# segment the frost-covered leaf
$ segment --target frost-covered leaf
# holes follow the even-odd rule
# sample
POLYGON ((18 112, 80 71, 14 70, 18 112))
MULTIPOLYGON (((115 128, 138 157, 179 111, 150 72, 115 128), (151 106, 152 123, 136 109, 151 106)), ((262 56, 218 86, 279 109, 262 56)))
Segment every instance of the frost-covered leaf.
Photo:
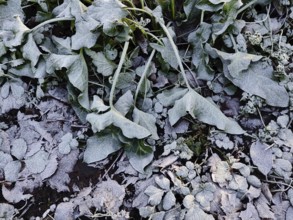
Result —
POLYGON ((67 133, 60 139, 62 140, 60 144, 59 142, 58 149, 61 154, 69 154, 71 150, 72 149, 76 149, 78 145, 78 141, 77 140, 73 138, 72 133, 67 133))
POLYGON ((66 55, 52 54, 48 56, 46 64, 46 71, 51 74, 56 70, 61 70, 62 68, 66 68, 67 70, 68 78, 71 84, 81 92, 81 93, 78 97, 79 102, 84 108, 89 109, 88 86, 88 68, 81 50, 80 54, 74 55, 66 55))
POLYGON ((225 215, 230 215, 234 214, 239 211, 242 207, 242 203, 238 197, 237 197, 236 193, 232 192, 231 194, 231 192, 223 191, 221 194, 221 209, 227 214, 225 215))
POLYGON ((16 215, 16 209, 15 211, 14 206, 7 203, 0 203, 0 219, 7 220, 13 220, 15 213, 16 215))
POLYGON ((25 34, 30 30, 28 27, 26 27, 19 16, 15 16, 8 19, 4 19, 3 23, 3 27, 0 32, 0 39, 2 39, 5 46, 8 47, 15 47, 21 45, 22 42, 25 34))
POLYGON ((100 33, 96 31, 96 28, 101 24, 89 16, 84 16, 79 20, 75 22, 76 31, 75 35, 72 36, 72 46, 71 46, 73 50, 78 50, 82 48, 90 48, 94 46, 100 34, 100 33))
POLYGON ((269 206, 269 202, 263 194, 261 194, 259 198, 254 202, 254 204, 258 212, 260 218, 264 218, 275 219, 274 214, 271 210, 269 206))
POLYGON ((223 130, 228 133, 235 134, 241 134, 245 132, 237 123, 237 122, 225 116, 221 111, 215 104, 203 97, 193 90, 188 91, 182 98, 176 101, 174 107, 168 111, 169 119, 171 125, 174 125, 179 119, 189 113, 193 118, 197 118, 199 120, 203 122, 211 125, 215 125, 218 129, 223 130))
POLYGON ((195 206, 194 206, 190 208, 187 212, 184 219, 187 220, 200 220, 198 219, 205 220, 214 220, 214 217, 213 216, 206 213, 201 209, 199 207, 195 206))
POLYGON ((244 193, 246 192, 248 188, 248 184, 246 178, 240 175, 234 174, 233 173, 233 177, 232 179, 229 183, 229 185, 230 189, 231 189, 244 193))
POLYGON ((73 213, 75 205, 71 202, 63 202, 59 204, 58 205, 55 211, 54 218, 54 219, 58 220, 65 219, 72 220, 74 219, 74 215, 73 213))
POLYGON ((160 204, 161 201, 164 194, 164 191, 156 187, 151 185, 151 186, 148 187, 144 192, 145 194, 149 196, 148 203, 149 201, 149 204, 154 206, 160 204))
POLYGON ((8 163, 4 168, 5 179, 6 181, 15 182, 18 180, 18 175, 21 168, 21 162, 17 161, 12 161, 8 163))
POLYGON ((26 153, 27 149, 27 145, 24 139, 20 138, 19 139, 15 139, 11 144, 12 145, 11 150, 11 154, 17 158, 18 160, 22 160, 24 157, 26 153))
POLYGON ((129 146, 126 146, 126 154, 129 159, 129 161, 133 168, 137 170, 137 171, 141 173, 145 173, 144 169, 145 169, 146 166, 150 164, 153 159, 154 155, 153 148, 144 144, 143 140, 134 140, 127 144, 129 146))
POLYGON ((161 104, 165 107, 167 107, 175 104, 175 100, 176 101, 184 96, 188 91, 188 89, 178 88, 180 87, 175 87, 170 90, 166 90, 161 93, 157 95, 157 98, 161 104))
POLYGON ((261 186, 261 181, 257 177, 253 175, 249 175, 247 178, 248 183, 257 188, 260 188, 261 186))
POLYGON ((175 196, 172 191, 168 191, 164 197, 162 202, 163 208, 163 209, 167 211, 168 210, 170 210, 174 205, 175 207, 176 200, 175 196))
POLYGON ((59 162, 59 165, 57 170, 54 175, 50 178, 49 177, 48 182, 51 188, 55 189, 59 192, 65 191, 69 191, 69 189, 67 185, 70 181, 70 178, 68 173, 72 172, 73 169, 78 159, 79 151, 79 150, 75 149, 77 150, 72 150, 69 154, 65 155, 61 159, 59 162))
POLYGON ((273 166, 273 154, 271 148, 268 148, 268 146, 264 144, 259 141, 253 143, 250 148, 250 155, 253 162, 256 165, 260 172, 261 172, 265 175, 267 175, 269 173, 273 166))
POLYGON ((87 145, 86 149, 84 153, 84 161, 87 163, 91 163, 99 161, 104 159, 110 154, 119 150, 122 146, 119 140, 114 135, 110 134, 109 135, 101 136, 97 136, 97 135, 90 137, 87 141, 87 145))
POLYGON ((33 196, 30 194, 25 194, 24 189, 20 186, 19 186, 18 182, 16 182, 14 187, 11 189, 6 188, 4 184, 2 187, 2 194, 3 196, 8 202, 13 203, 17 203, 23 200, 27 200, 33 196))
POLYGON ((144 207, 140 207, 139 209, 139 213, 141 217, 146 218, 152 215, 155 211, 155 207, 150 206, 146 206, 144 207))
POLYGON ((247 207, 246 210, 242 211, 241 212, 239 216, 241 219, 242 220, 260 220, 259 215, 258 217, 258 213, 256 209, 253 204, 249 203, 247 203, 247 207))
POLYGON ((25 160, 25 163, 27 167, 33 174, 37 174, 43 172, 45 168, 47 165, 49 155, 50 154, 43 150, 41 150, 37 152, 37 153, 30 157, 25 160))
POLYGON ((103 101, 99 96, 95 95, 94 94, 93 99, 91 106, 91 110, 97 111, 99 114, 99 112, 103 112, 107 111, 110 107, 105 105, 103 101))
POLYGON ((286 211, 286 220, 290 220, 288 219, 292 218, 293 214, 293 208, 291 205, 286 211))
POLYGON ((76 20, 80 20, 83 12, 86 10, 86 7, 81 1, 77 0, 64 0, 63 3, 56 7, 54 9, 52 13, 57 17, 75 17, 76 20))
POLYGON ((97 53, 91 50, 85 50, 86 54, 91 57, 93 63, 96 67, 97 68, 97 72, 102 74, 104 76, 110 76, 113 74, 115 67, 116 69, 116 64, 106 58, 103 52, 97 52, 97 53))
POLYGON ((190 209, 195 205, 195 197, 192 195, 186 195, 183 200, 183 204, 185 208, 190 209))
POLYGON ((148 113, 146 113, 142 111, 137 108, 134 108, 133 113, 133 121, 138 124, 147 129, 151 134, 151 138, 158 140, 159 138, 158 133, 157 135, 156 119, 154 116, 148 113))
POLYGON ((123 116, 122 114, 115 110, 111 110, 103 114, 99 114, 93 113, 88 114, 86 118, 90 122, 92 126, 92 130, 95 132, 98 132, 113 124, 115 126, 121 129, 122 132, 125 137, 132 139, 130 138, 135 138, 140 139, 148 137, 150 133, 147 129, 131 121, 123 116))
POLYGON ((93 198, 92 202, 96 209, 100 211, 105 210, 108 212, 117 213, 124 200, 125 195, 126 195, 124 186, 119 184, 114 180, 108 179, 110 180, 104 181, 96 185, 96 189, 95 190, 92 194, 93 198))
POLYGON ((274 170, 278 175, 282 176, 287 179, 287 178, 289 179, 292 173, 292 165, 290 161, 283 159, 275 159, 273 165, 274 170))
POLYGON ((56 171, 58 167, 57 155, 55 154, 51 154, 48 160, 47 166, 46 167, 40 174, 40 175, 42 179, 43 180, 44 180, 52 176, 56 171))
POLYGON ((155 179, 156 184, 162 189, 165 190, 170 190, 170 180, 167 178, 163 176, 156 176, 155 179))
POLYGON ((133 96, 130 90, 129 90, 121 96, 117 101, 114 106, 116 110, 118 110, 124 117, 127 114, 133 105, 134 101, 133 103, 133 96))
POLYGON ((3 22, 8 19, 11 18, 16 15, 20 16, 21 19, 23 19, 23 12, 21 4, 22 2, 18 0, 8 0, 10 1, 5 1, 4 0, 5 4, 1 4, 0 9, 0 31, 3 27, 3 22))
POLYGON ((158 43, 150 43, 151 47, 152 47, 161 53, 163 59, 172 67, 176 69, 178 66, 178 62, 173 49, 169 40, 167 39, 169 38, 163 38, 161 39, 164 45, 156 44, 158 43))
POLYGON ((273 68, 269 65, 264 62, 259 61, 259 56, 239 52, 236 54, 232 54, 226 53, 210 47, 211 46, 207 45, 206 49, 213 58, 219 57, 222 61, 225 75, 232 83, 248 93, 259 96, 266 100, 269 105, 281 107, 287 107, 289 102, 289 95, 284 87, 273 80, 273 68))
POLYGON ((11 155, 7 153, 5 153, 1 151, 0 152, 0 168, 1 168, 3 169, 6 165, 7 164, 12 161, 13 161, 13 159, 11 155))
POLYGON ((28 39, 26 43, 22 48, 22 53, 24 58, 31 61, 32 66, 36 66, 37 63, 41 54, 41 53, 35 41, 32 33, 31 32, 28 36, 28 39))
POLYGON ((89 16, 100 22, 103 26, 103 30, 106 34, 110 34, 111 29, 115 26, 115 22, 116 22, 125 17, 129 14, 128 13, 127 11, 123 9, 124 6, 120 1, 116 0, 97 0, 93 2, 93 4, 89 7, 87 12, 89 16))
POLYGON ((232 175, 230 171, 230 167, 228 163, 225 161, 220 161, 215 163, 217 164, 214 164, 210 162, 212 158, 210 157, 209 161, 211 166, 212 178, 214 182, 221 183, 225 183, 226 181, 230 181, 232 179, 232 175))

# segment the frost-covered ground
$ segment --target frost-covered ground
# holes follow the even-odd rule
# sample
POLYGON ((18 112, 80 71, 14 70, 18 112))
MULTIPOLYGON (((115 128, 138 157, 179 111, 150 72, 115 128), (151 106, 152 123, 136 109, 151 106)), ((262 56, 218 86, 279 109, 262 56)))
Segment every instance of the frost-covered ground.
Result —
POLYGON ((293 218, 293 200, 292 177, 293 147, 292 118, 293 100, 292 43, 293 2, 272 0, 223 0, 147 1, 89 0, 40 1, 0 0, 0 178, 1 184, 0 219, 54 219, 59 220, 82 219, 150 219, 154 220, 185 219, 206 219, 247 220, 268 219, 289 220, 293 218))

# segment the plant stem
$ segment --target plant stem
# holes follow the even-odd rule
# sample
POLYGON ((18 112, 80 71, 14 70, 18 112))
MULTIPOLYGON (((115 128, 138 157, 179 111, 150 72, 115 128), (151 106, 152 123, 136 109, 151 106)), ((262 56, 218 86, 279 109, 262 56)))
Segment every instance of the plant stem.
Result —
POLYGON ((171 7, 172 19, 175 20, 175 0, 171 0, 171 7))
POLYGON ((54 18, 41 23, 33 28, 34 29, 32 29, 28 32, 33 32, 40 28, 41 27, 48 24, 61 21, 71 21, 75 19, 71 17, 63 17, 61 18, 54 18))
POLYGON ((126 41, 124 45, 121 57, 117 68, 114 74, 113 83, 110 91, 110 95, 109 100, 111 110, 112 109, 114 109, 113 101, 114 97, 114 93, 116 85, 117 84, 120 72, 121 72, 122 66, 125 60, 127 51, 128 50, 129 42, 130 41, 126 41))
POLYGON ((230 33, 229 32, 229 36, 232 42, 233 46, 234 49, 236 53, 238 52, 237 45, 233 35, 230 33))
POLYGON ((172 37, 169 32, 166 26, 161 22, 159 22, 159 23, 161 27, 164 31, 167 37, 168 38, 175 55, 176 58, 179 65, 180 71, 182 75, 188 89, 191 90, 192 90, 192 89, 188 82, 183 65, 179 54, 178 49, 173 40, 172 37))
POLYGON ((139 91, 142 85, 142 84, 146 77, 146 75, 149 69, 151 62, 151 61, 153 58, 155 53, 155 49, 153 49, 148 60, 146 64, 143 72, 139 81, 136 91, 134 99, 134 105, 135 107, 139 91))
POLYGON ((248 3, 238 10, 236 14, 238 15, 239 14, 248 8, 252 5, 256 3, 258 0, 252 0, 252 1, 248 3))
POLYGON ((203 10, 202 9, 201 15, 200 24, 202 24, 204 20, 204 15, 205 11, 203 10))

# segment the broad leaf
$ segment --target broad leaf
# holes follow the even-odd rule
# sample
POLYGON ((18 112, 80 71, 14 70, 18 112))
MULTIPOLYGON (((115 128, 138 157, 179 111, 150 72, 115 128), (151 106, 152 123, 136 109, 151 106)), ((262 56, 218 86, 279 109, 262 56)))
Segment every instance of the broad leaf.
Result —
POLYGON ((33 35, 31 32, 28 36, 28 39, 26 43, 23 47, 22 49, 23 55, 24 58, 31 61, 32 66, 36 66, 37 63, 41 54, 37 45, 33 37, 33 35))
POLYGON ((174 125, 179 119, 188 114, 190 114, 193 118, 197 118, 198 120, 211 125, 215 125, 218 129, 223 130, 228 133, 235 134, 242 134, 245 132, 235 121, 230 118, 226 117, 216 105, 210 101, 200 95, 196 91, 191 90, 182 97, 182 98, 176 101, 174 107, 168 111, 169 119, 171 125, 174 125))
POLYGON ((127 16, 128 12, 122 8, 125 6, 119 1, 117 0, 97 0, 93 2, 93 3, 88 9, 87 13, 94 19, 100 22, 103 26, 103 30, 106 34, 110 34, 111 29, 116 25, 117 21, 127 16))
POLYGON ((129 90, 121 96, 117 101, 114 106, 117 111, 118 111, 124 116, 129 112, 130 108, 132 108, 134 100, 133 101, 133 96, 130 90, 129 90))
POLYGON ((96 29, 100 24, 100 23, 93 19, 89 17, 87 17, 83 16, 86 17, 78 21, 77 20, 75 24, 76 30, 76 34, 72 36, 71 41, 72 39, 72 49, 74 50, 78 50, 82 48, 90 48, 94 46, 100 34, 100 33, 96 31, 96 29))
POLYGON ((272 149, 267 146, 267 145, 260 142, 260 141, 256 141, 258 142, 253 143, 250 148, 250 155, 253 162, 256 165, 260 172, 266 175, 269 173, 273 166, 273 154, 272 149))
POLYGON ((46 71, 51 74, 52 72, 53 74, 55 70, 61 70, 62 68, 66 68, 67 70, 68 78, 71 84, 81 92, 78 98, 79 102, 81 106, 87 109, 89 109, 88 86, 88 69, 83 55, 81 50, 80 54, 74 55, 65 55, 51 54, 47 59, 46 67, 46 71))
POLYGON ((47 165, 49 155, 50 154, 42 150, 41 150, 37 152, 37 153, 25 160, 25 163, 30 172, 34 174, 40 173, 44 170, 47 165))
POLYGON ((24 139, 21 138, 13 140, 11 149, 11 154, 17 158, 18 160, 22 160, 24 157, 26 153, 27 149, 27 145, 24 139))
POLYGON ((161 40, 163 41, 164 45, 162 45, 154 43, 150 43, 151 47, 152 47, 161 53, 162 56, 165 61, 172 67, 176 69, 178 66, 178 62, 176 57, 174 53, 174 51, 168 38, 162 38, 161 40))
POLYGON ((113 125, 121 129, 122 132, 124 136, 131 139, 132 138, 142 139, 147 137, 151 134, 150 133, 147 129, 133 122, 126 118, 120 113, 116 110, 111 110, 103 114, 101 114, 91 113, 87 115, 87 120, 91 123, 93 132, 98 132, 105 129, 107 127, 111 125, 113 125))
POLYGON ((18 180, 18 176, 19 172, 21 169, 21 162, 19 161, 12 161, 10 162, 6 165, 4 169, 5 179, 6 181, 15 182, 18 180))
POLYGON ((136 108, 134 108, 133 113, 133 121, 138 124, 149 130, 151 134, 151 138, 158 140, 159 138, 158 133, 157 135, 156 119, 154 116, 148 113, 146 113, 136 108))
POLYGON ((84 158, 83 158, 86 163, 91 163, 99 161, 105 159, 109 155, 114 152, 115 152, 121 148, 122 146, 120 142, 114 135, 110 134, 109 135, 101 136, 96 135, 91 137, 87 140, 87 145, 86 149, 84 153, 84 158))
POLYGON ((204 211, 198 207, 196 206, 194 206, 189 209, 188 210, 185 216, 185 219, 188 220, 200 220, 198 219, 205 220, 214 220, 214 217, 213 216, 206 213, 204 211))
POLYGON ((233 54, 226 53, 210 47, 209 45, 206 45, 206 49, 211 56, 215 58, 218 57, 222 60, 225 75, 232 83, 248 93, 259 96, 266 100, 269 105, 281 107, 287 107, 289 103, 289 96, 284 86, 280 85, 275 81, 273 79, 273 70, 271 66, 264 62, 254 62, 259 60, 260 56, 238 52, 233 54))
POLYGON ((103 52, 99 52, 97 53, 91 50, 85 50, 86 54, 91 57, 92 60, 94 65, 96 66, 97 70, 97 72, 102 74, 104 76, 108 76, 112 75, 114 70, 116 67, 116 65, 112 62, 106 58, 103 52))
POLYGON ((161 201, 164 194, 164 191, 156 187, 151 185, 151 186, 148 187, 144 192, 145 194, 149 196, 149 201, 148 199, 149 204, 154 206, 160 204, 161 201))
POLYGON ((188 91, 188 89, 178 88, 179 87, 175 87, 170 90, 166 90, 161 93, 157 95, 157 98, 161 104, 165 107, 167 107, 175 104, 175 101, 183 97, 188 91))
POLYGON ((22 20, 24 16, 23 15, 22 7, 21 5, 22 1, 16 0, 7 0, 9 1, 5 1, 5 4, 1 4, 0 7, 0 30, 4 27, 3 22, 6 20, 11 18, 16 15, 20 16, 21 20, 22 20))

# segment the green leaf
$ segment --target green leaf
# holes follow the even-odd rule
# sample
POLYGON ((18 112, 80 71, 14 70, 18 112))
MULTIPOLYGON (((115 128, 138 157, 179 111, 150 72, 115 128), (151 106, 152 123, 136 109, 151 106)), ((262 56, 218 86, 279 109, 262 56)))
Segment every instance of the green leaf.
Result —
POLYGON ((289 97, 288 93, 284 87, 277 82, 273 80, 273 69, 270 65, 265 62, 258 61, 261 57, 255 55, 242 53, 238 52, 233 54, 226 53, 210 47, 209 45, 206 45, 206 48, 209 54, 214 58, 218 57, 222 60, 223 66, 223 71, 226 77, 236 86, 240 88, 246 92, 250 94, 259 96, 266 100, 267 104, 274 106, 283 107, 287 107, 289 103, 289 97))
POLYGON ((108 76, 112 75, 114 70, 116 67, 115 63, 112 62, 106 58, 103 52, 99 52, 97 53, 91 50, 85 50, 86 54, 91 57, 92 60, 94 65, 96 66, 97 70, 97 72, 102 74, 104 76, 108 76))
POLYGON ((161 53, 163 59, 172 67, 176 69, 178 66, 178 62, 176 57, 174 53, 174 51, 168 38, 163 38, 161 39, 164 44, 165 45, 161 45, 156 43, 150 43, 150 46, 155 49, 161 53))
POLYGON ((200 95, 196 91, 191 90, 182 97, 182 98, 176 101, 174 107, 168 111, 169 119, 172 126, 182 117, 188 114, 190 114, 193 118, 197 118, 198 120, 211 125, 215 125, 218 129, 223 130, 228 133, 235 134, 242 134, 245 132, 235 121, 230 118, 226 117, 216 105, 210 101, 200 95))
POLYGON ((113 125, 121 129, 122 132, 124 136, 131 139, 133 138, 142 139, 147 137, 151 134, 150 133, 147 129, 135 123, 124 117, 121 113, 116 110, 111 110, 103 114, 99 114, 93 113, 88 114, 86 118, 90 122, 92 126, 92 130, 95 132, 99 132, 103 130, 107 127, 111 125, 113 125))
POLYGON ((201 10, 213 12, 218 11, 224 6, 221 4, 214 4, 212 3, 208 0, 201 0, 197 2, 196 7, 197 8, 201 10))
POLYGON ((109 135, 100 136, 96 135, 91 137, 87 140, 87 144, 86 149, 84 153, 84 162, 89 163, 97 162, 106 158, 112 153, 115 152, 121 148, 122 146, 120 142, 113 134, 109 134, 109 135))
POLYGON ((46 71, 51 74, 56 70, 61 70, 62 68, 66 68, 67 70, 68 78, 71 84, 80 91, 80 95, 78 96, 78 100, 81 106, 87 109, 89 109, 88 86, 88 70, 82 51, 78 54, 74 55, 64 55, 52 54, 48 56, 46 66, 46 71))
POLYGON ((158 133, 157 135, 156 119, 154 116, 148 113, 146 113, 136 108, 134 108, 133 113, 133 121, 138 124, 149 130, 151 134, 151 138, 158 140, 159 138, 158 133))

